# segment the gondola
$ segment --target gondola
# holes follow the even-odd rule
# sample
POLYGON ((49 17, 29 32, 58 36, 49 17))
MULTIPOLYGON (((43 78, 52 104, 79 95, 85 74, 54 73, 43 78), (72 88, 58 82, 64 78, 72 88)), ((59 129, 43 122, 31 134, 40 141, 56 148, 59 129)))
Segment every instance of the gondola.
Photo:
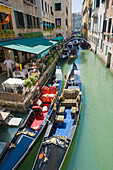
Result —
POLYGON ((71 55, 70 53, 69 60, 70 60, 74 58, 77 58, 77 52, 75 48, 72 48, 71 51, 71 55))
POLYGON ((89 49, 91 47, 89 43, 85 41, 81 41, 80 43, 80 47, 83 49, 89 49))
POLYGON ((52 170, 56 170, 61 169, 72 142, 78 123, 80 117, 80 113, 82 100, 82 86, 80 73, 75 64, 73 64, 72 70, 67 78, 66 83, 59 99, 54 107, 53 113, 48 126, 41 145, 37 156, 33 166, 32 170, 48 170, 46 169, 52 170))
POLYGON ((64 48, 60 56, 60 59, 67 59, 69 56, 69 49, 65 48, 65 50, 64 48))
POLYGON ((10 170, 18 168, 19 166, 32 149, 34 145, 38 140, 40 136, 47 126, 47 124, 51 116, 53 108, 54 102, 55 104, 60 94, 62 83, 62 75, 61 68, 58 66, 56 66, 56 68, 53 74, 48 79, 46 83, 42 88, 40 95, 39 94, 40 97, 34 100, 32 108, 29 110, 29 114, 27 116, 25 120, 21 126, 18 130, 14 137, 8 145, 7 148, 4 153, 0 159, 0 169, 5 170, 7 169, 10 170))

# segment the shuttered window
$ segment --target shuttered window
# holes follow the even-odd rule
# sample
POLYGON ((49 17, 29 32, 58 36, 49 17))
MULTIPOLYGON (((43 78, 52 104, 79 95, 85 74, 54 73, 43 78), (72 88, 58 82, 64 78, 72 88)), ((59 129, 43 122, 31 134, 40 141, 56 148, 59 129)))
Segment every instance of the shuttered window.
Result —
POLYGON ((108 33, 110 33, 111 28, 112 18, 109 18, 108 29, 108 33))
POLYGON ((104 20, 103 23, 103 31, 101 32, 106 32, 107 20, 104 20))

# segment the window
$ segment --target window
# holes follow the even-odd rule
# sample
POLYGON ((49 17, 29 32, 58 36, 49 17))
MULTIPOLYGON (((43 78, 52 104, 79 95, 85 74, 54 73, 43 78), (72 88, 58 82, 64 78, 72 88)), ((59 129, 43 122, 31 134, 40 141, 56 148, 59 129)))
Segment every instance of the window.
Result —
POLYGON ((61 11, 61 3, 55 3, 55 11, 61 11))
POLYGON ((96 0, 96 7, 99 7, 100 5, 100 0, 96 0))
MULTIPOLYGON (((10 19, 9 26, 8 24, 2 25, 2 29, 13 29, 12 20, 11 16, 10 19)), ((3 13, 5 12, 0 12, 0 21, 3 22, 9 14, 3 13)))
POLYGON ((49 12, 49 3, 48 5, 48 14, 49 12))
POLYGON ((23 13, 22 12, 14 11, 15 17, 17 28, 24 28, 25 27, 24 22, 23 13))
POLYGON ((43 4, 43 0, 42 1, 42 11, 44 9, 43 4))
POLYGON ((106 9, 108 9, 109 5, 109 0, 107 0, 106 3, 106 9))
POLYGON ((36 18, 37 22, 37 26, 40 27, 40 21, 38 17, 36 18))
POLYGON ((45 2, 45 10, 47 13, 47 2, 45 2))
POLYGON ((104 3, 105 1, 106 0, 101 0, 101 3, 104 3))
POLYGON ((36 0, 34 0, 34 4, 36 5, 36 0))
POLYGON ((109 18, 108 31, 109 34, 111 29, 112 18, 109 18))
POLYGON ((53 15, 52 6, 50 7, 51 9, 51 15, 53 15))
POLYGON ((35 27, 36 25, 35 16, 33 16, 33 23, 35 27))
POLYGON ((32 16, 28 14, 26 14, 27 20, 27 26, 28 28, 32 27, 32 16))
POLYGON ((55 21, 56 26, 61 25, 61 18, 56 18, 55 21))
POLYGON ((102 52, 104 52, 104 45, 103 43, 102 52))
POLYGON ((66 18, 66 26, 68 26, 68 20, 66 18))
POLYGON ((101 32, 106 32, 107 20, 104 20, 103 23, 103 31, 101 32))
POLYGON ((66 5, 66 13, 68 16, 68 9, 66 5))
POLYGON ((33 5, 33 0, 31 0, 30 1, 33 5))
POLYGON ((108 53, 108 44, 106 47, 106 51, 105 55, 109 54, 108 53))

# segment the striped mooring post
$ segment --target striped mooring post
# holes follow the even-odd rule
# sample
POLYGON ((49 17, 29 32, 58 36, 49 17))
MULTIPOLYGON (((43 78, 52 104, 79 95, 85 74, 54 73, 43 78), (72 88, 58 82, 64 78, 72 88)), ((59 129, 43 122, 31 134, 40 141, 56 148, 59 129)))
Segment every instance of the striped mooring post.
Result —
POLYGON ((38 79, 36 71, 36 67, 34 63, 33 62, 33 66, 32 67, 34 71, 34 73, 36 80, 36 85, 38 93, 39 93, 39 88, 38 79))

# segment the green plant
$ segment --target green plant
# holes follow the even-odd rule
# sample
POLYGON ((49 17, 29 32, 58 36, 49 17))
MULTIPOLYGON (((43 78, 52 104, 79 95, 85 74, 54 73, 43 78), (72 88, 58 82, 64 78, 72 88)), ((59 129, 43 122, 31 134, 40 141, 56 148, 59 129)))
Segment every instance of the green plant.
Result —
POLYGON ((43 36, 41 32, 32 32, 28 33, 21 33, 18 35, 24 38, 30 38, 39 37, 43 36))
POLYGON ((61 25, 56 25, 56 29, 61 29, 61 25))
POLYGON ((56 50, 57 55, 61 54, 60 53, 59 49, 56 50))
POLYGON ((25 80, 25 83, 28 87, 29 89, 29 91, 32 85, 32 81, 28 78, 25 80))
POLYGON ((62 43, 63 49, 65 46, 65 42, 62 43))

